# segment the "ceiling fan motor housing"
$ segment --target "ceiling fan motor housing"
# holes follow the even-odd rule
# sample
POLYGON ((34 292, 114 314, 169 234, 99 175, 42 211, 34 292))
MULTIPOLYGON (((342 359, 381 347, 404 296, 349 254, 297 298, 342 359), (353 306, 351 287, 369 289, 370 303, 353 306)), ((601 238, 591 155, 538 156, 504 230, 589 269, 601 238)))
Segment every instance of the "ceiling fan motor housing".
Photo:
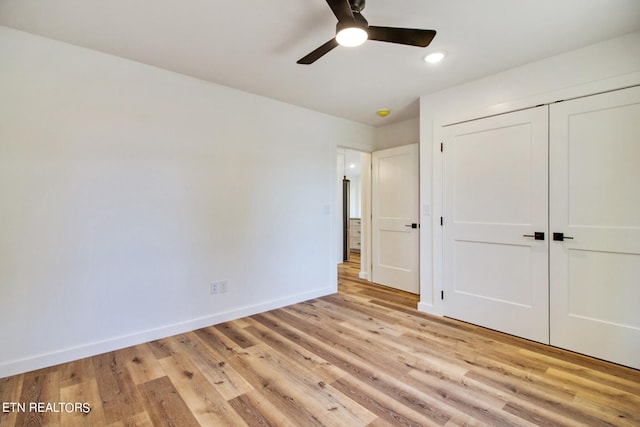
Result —
POLYGON ((355 12, 361 12, 365 7, 365 0, 349 0, 350 6, 351 6, 351 10, 355 12))
POLYGON ((353 16, 355 21, 339 21, 336 25, 336 34, 342 30, 346 28, 351 28, 355 27, 360 28, 366 31, 368 28, 368 23, 366 19, 358 12, 354 12, 353 16))
POLYGON ((351 5, 351 9, 355 12, 361 12, 364 10, 365 0, 349 0, 349 5, 351 5))

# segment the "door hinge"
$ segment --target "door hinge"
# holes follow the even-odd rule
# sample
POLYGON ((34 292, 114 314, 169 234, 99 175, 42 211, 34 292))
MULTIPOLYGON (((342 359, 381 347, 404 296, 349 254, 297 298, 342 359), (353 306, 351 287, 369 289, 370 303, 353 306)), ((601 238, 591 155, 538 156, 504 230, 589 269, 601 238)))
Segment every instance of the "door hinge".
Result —
POLYGON ((443 226, 443 218, 441 215, 440 220, 440 225, 443 226))
POLYGON ((444 298, 444 292, 442 289, 441 294, 441 300, 445 299, 444 298))
POLYGON ((443 143, 441 143, 440 146, 440 151, 443 152, 443 143))

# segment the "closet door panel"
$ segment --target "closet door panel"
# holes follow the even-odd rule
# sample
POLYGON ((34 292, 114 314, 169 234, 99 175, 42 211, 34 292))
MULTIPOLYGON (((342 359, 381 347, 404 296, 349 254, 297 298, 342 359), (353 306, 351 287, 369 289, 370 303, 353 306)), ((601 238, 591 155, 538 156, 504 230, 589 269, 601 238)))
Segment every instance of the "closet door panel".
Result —
POLYGON ((550 233, 563 233, 563 239, 550 242, 550 340, 553 345, 640 369, 640 88, 637 87, 554 104, 550 108, 550 233))
POLYGON ((548 344, 548 107, 544 106, 445 127, 443 159, 444 175, 443 205, 444 209, 444 313, 448 316, 548 344), (540 239, 534 238, 536 231, 545 235, 540 239))

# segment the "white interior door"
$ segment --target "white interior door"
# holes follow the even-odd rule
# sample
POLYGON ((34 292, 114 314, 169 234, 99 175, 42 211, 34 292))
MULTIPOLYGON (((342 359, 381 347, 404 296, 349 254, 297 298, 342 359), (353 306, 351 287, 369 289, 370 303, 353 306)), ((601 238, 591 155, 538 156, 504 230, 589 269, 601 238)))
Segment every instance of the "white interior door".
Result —
POLYGON ((550 241, 550 286, 551 344, 640 369, 640 87, 628 89, 555 104, 551 106, 550 149, 550 171, 552 182, 550 190, 550 231, 564 234, 565 241, 550 241))
POLYGON ((548 284, 548 107, 544 106, 445 127, 444 132, 443 168, 444 172, 443 211, 444 315, 544 343, 549 343, 548 284), (534 237, 536 232, 545 234, 539 240, 534 237))
POLYGON ((418 144, 404 146, 373 152, 372 157, 372 282, 417 294, 419 293, 419 205, 419 167, 418 144))

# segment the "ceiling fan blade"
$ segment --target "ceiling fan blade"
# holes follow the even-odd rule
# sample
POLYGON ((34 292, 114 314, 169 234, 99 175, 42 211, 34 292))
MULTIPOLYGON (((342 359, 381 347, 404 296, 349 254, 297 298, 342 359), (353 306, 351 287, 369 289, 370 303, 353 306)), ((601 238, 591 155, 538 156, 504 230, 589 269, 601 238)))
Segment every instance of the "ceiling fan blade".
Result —
POLYGON ((354 19, 353 14, 351 10, 351 7, 348 0, 326 0, 329 6, 338 20, 340 22, 352 20, 354 19))
POLYGON ((369 26, 368 31, 368 36, 369 40, 373 40, 399 44, 409 45, 423 47, 428 46, 437 33, 433 30, 413 29, 405 28, 369 26))
POLYGON ((313 63, 333 49, 338 46, 338 42, 333 38, 307 55, 297 61, 298 64, 308 65, 313 63))

